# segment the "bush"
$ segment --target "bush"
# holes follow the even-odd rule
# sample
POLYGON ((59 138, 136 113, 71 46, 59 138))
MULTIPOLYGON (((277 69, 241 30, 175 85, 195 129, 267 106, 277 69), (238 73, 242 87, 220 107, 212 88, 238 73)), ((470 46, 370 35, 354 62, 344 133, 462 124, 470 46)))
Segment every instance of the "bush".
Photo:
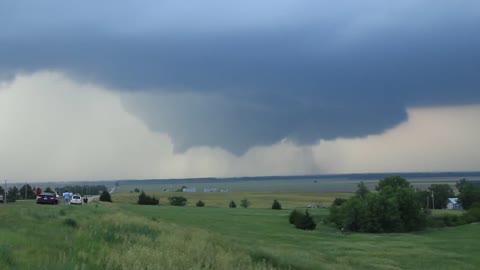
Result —
POLYGON ((249 200, 245 198, 241 200, 241 207, 246 208, 248 208, 250 205, 251 204, 249 200))
POLYGON ((316 223, 313 218, 309 213, 307 209, 304 215, 303 213, 301 216, 297 216, 295 220, 295 226, 297 229, 308 230, 314 230, 316 227, 316 223))
POLYGON ((135 188, 134 191, 134 192, 139 193, 140 192, 139 188, 135 188))
POLYGON ((174 197, 169 197, 168 199, 170 203, 170 205, 177 206, 185 206, 187 202, 187 199, 185 197, 181 196, 172 196, 174 197))
POLYGON ((272 209, 276 210, 280 210, 282 209, 281 204, 277 201, 279 200, 274 200, 273 204, 272 205, 272 209))
POLYGON ((199 200, 196 204, 197 207, 204 207, 205 205, 205 203, 201 200, 199 200))
POLYGON ((111 196, 109 192, 105 191, 103 191, 100 196, 100 201, 108 202, 112 202, 111 196))
POLYGON ((238 206, 236 204, 232 199, 229 204, 229 208, 235 208, 238 206))
POLYGON ((293 210, 292 211, 289 216, 289 223, 291 224, 295 224, 295 221, 302 216, 303 216, 303 214, 295 209, 293 210))
POLYGON ((146 195, 144 191, 142 191, 139 196, 138 203, 138 204, 143 205, 158 205, 159 203, 159 199, 157 199, 153 196, 151 197, 147 195, 146 195))

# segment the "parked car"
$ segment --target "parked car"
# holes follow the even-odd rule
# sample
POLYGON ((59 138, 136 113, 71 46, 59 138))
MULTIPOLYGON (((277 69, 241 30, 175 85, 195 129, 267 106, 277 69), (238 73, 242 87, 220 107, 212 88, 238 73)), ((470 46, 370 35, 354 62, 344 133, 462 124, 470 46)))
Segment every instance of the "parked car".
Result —
POLYGON ((36 197, 36 200, 37 204, 58 204, 58 200, 55 193, 42 192, 41 194, 36 197))
POLYGON ((76 204, 80 205, 84 203, 83 202, 82 198, 79 194, 75 194, 74 196, 73 194, 72 200, 71 198, 70 204, 76 204))

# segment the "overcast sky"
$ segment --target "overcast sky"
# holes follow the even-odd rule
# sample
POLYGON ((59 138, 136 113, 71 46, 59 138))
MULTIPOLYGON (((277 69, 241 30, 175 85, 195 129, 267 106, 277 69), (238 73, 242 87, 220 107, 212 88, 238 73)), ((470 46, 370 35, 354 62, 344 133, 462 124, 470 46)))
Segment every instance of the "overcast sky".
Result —
POLYGON ((297 0, 293 1, 102 1, 7 1, 0 1, 0 177, 19 181, 188 177, 403 171, 435 171, 480 170, 480 135, 480 78, 480 2, 475 0, 456 1, 318 1, 297 0))

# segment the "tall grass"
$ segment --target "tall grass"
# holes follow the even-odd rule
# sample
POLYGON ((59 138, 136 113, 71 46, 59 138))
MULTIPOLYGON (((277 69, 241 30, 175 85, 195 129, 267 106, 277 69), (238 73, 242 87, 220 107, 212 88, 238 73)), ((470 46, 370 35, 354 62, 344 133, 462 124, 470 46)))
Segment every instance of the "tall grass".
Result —
POLYGON ((221 237, 200 229, 183 228, 170 223, 139 216, 134 216, 116 212, 101 204, 100 210, 95 207, 87 206, 74 208, 70 206, 56 207, 18 206, 20 213, 16 206, 8 206, 6 214, 0 222, 0 264, 2 269, 99 269, 105 270, 168 269, 276 269, 267 262, 252 259, 248 251, 233 247, 221 237), (33 243, 26 245, 29 240, 33 243), (15 226, 18 230, 13 230, 15 226))

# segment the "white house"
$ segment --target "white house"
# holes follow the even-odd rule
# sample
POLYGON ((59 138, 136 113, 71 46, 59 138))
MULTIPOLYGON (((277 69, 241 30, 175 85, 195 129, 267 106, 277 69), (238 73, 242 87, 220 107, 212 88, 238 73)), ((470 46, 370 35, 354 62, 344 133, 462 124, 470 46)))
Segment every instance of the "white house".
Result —
POLYGON ((462 209, 462 207, 459 201, 458 202, 458 198, 448 198, 447 207, 447 209, 462 209))
POLYGON ((182 191, 185 192, 196 192, 196 188, 194 187, 192 188, 183 188, 182 191))

